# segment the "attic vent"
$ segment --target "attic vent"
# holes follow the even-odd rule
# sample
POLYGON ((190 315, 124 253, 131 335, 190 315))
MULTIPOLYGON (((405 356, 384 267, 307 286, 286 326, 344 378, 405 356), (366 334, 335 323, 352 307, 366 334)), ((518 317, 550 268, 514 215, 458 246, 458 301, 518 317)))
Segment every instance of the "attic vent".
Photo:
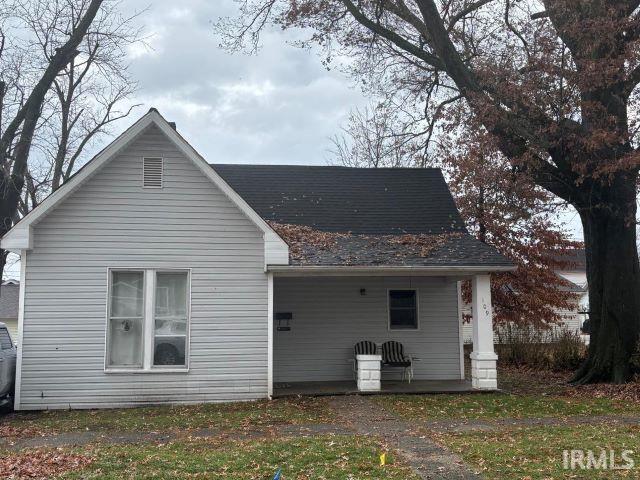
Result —
POLYGON ((162 188, 163 184, 163 158, 153 158, 145 157, 143 160, 143 188, 162 188))

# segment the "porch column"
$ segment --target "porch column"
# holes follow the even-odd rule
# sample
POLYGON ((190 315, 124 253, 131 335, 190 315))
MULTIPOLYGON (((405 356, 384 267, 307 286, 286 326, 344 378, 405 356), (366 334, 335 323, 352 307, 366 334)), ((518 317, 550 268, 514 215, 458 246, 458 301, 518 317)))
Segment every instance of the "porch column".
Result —
POLYGON ((472 304, 473 326, 473 351, 470 356, 471 362, 472 388, 483 390, 497 390, 497 372, 496 368, 497 356, 494 351, 492 319, 492 313, 490 283, 490 277, 487 273, 472 277, 472 304))
POLYGON ((267 293, 268 297, 267 306, 268 311, 267 322, 267 340, 268 344, 267 353, 267 395, 268 399, 273 399, 273 357, 274 313, 274 278, 272 272, 267 272, 267 293))

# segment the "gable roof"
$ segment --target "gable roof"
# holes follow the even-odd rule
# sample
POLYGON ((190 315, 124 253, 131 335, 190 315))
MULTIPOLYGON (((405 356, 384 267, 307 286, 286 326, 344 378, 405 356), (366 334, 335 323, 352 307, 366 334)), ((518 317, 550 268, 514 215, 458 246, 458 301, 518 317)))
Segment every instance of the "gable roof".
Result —
POLYGON ((50 195, 33 210, 18 222, 2 239, 1 244, 2 248, 9 250, 27 250, 33 248, 31 228, 49 212, 86 182, 106 164, 117 155, 151 125, 156 125, 180 151, 200 169, 207 178, 238 207, 240 211, 264 233, 266 243, 265 258, 265 263, 282 263, 282 250, 287 248, 284 243, 262 217, 255 212, 240 195, 235 192, 207 163, 200 154, 196 151, 156 109, 152 108, 142 117, 100 152, 57 190, 50 195), (269 257, 273 251, 273 259, 269 257))
POLYGON ((264 219, 284 224, 305 225, 322 231, 380 235, 405 234, 435 234, 461 232, 467 231, 439 168, 355 168, 332 166, 246 165, 213 164, 212 166, 264 219))
POLYGON ((329 166, 254 165, 212 164, 213 168, 289 243, 291 264, 295 266, 430 267, 486 267, 497 270, 511 267, 512 263, 493 248, 469 235, 439 168, 356 168, 329 166))

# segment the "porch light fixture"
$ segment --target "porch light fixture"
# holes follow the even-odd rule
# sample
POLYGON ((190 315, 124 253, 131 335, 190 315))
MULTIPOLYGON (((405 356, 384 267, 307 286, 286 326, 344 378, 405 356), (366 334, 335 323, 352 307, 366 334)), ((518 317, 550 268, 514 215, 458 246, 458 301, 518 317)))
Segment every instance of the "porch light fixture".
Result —
POLYGON ((365 288, 361 288, 360 291, 360 295, 362 296, 366 296, 366 290, 365 288))

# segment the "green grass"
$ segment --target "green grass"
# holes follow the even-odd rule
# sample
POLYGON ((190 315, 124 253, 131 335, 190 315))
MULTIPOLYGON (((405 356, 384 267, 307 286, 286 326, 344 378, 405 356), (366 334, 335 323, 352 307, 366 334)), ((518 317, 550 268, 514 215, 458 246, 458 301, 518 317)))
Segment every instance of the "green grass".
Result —
POLYGON ((456 433, 438 434, 437 439, 443 444, 457 453, 488 480, 554 479, 569 478, 589 479, 638 478, 640 474, 640 426, 623 426, 613 424, 600 426, 587 426, 539 427, 501 430, 493 432, 456 433), (563 464, 563 451, 573 449, 592 450, 597 458, 602 449, 616 452, 616 463, 623 464, 620 454, 624 450, 634 450, 632 457, 637 465, 631 470, 565 470, 563 464))
POLYGON ((44 433, 49 434, 83 431, 114 431, 118 432, 137 431, 170 431, 209 428, 216 429, 232 429, 244 427, 263 427, 287 424, 332 423, 332 413, 324 399, 301 399, 289 400, 283 399, 270 402, 265 401, 185 406, 150 407, 126 409, 102 410, 50 411, 34 413, 16 413, 5 418, 0 426, 0 436, 31 436, 44 433))
POLYGON ((271 479, 278 468, 282 468, 284 480, 303 479, 368 479, 417 480, 408 467, 388 456, 388 465, 381 467, 378 460, 381 447, 372 439, 361 437, 320 436, 312 438, 255 440, 244 442, 217 442, 197 440, 160 445, 94 446, 82 449, 81 453, 95 458, 93 463, 84 469, 64 474, 59 478, 70 479, 101 479, 146 478, 163 479, 186 478, 226 479, 242 480, 247 479, 271 479))
POLYGON ((438 420, 445 419, 467 420, 480 419, 554 417, 585 415, 640 414, 640 404, 618 401, 605 398, 578 398, 531 395, 513 395, 498 393, 457 395, 412 395, 375 397, 375 401, 384 407, 408 419, 438 420))

